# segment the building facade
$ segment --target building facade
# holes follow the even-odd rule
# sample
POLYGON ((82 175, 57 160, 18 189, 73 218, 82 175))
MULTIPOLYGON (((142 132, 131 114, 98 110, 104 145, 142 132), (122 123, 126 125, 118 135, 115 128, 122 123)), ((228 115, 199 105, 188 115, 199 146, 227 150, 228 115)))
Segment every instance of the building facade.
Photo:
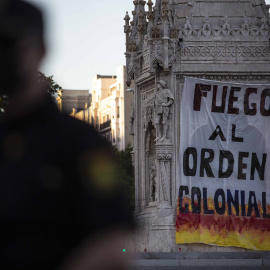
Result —
POLYGON ((62 112, 69 114, 74 113, 75 109, 75 113, 89 107, 91 103, 91 94, 89 94, 89 90, 71 90, 63 89, 58 92, 58 96, 56 99, 58 106, 59 111, 62 112))
POLYGON ((117 68, 117 75, 110 76, 102 75, 96 75, 92 80, 92 86, 91 90, 92 94, 92 101, 91 106, 84 109, 78 112, 74 109, 72 116, 78 119, 93 125, 100 133, 104 137, 109 141, 119 150, 124 150, 129 145, 133 145, 133 136, 128 133, 130 133, 129 129, 130 115, 132 109, 130 105, 133 98, 133 92, 127 92, 126 81, 126 70, 124 66, 117 68))
POLYGON ((127 83, 135 82, 134 93, 134 147, 133 151, 135 171, 135 200, 136 207, 135 214, 139 228, 133 239, 136 251, 163 252, 177 252, 180 247, 184 251, 232 251, 240 249, 191 244, 179 246, 175 244, 175 222, 177 203, 176 179, 179 160, 180 128, 180 102, 185 76, 221 81, 252 83, 270 83, 269 11, 264 0, 249 0, 241 1, 221 0, 217 1, 209 0, 200 1, 164 0, 156 0, 155 6, 151 0, 147 4, 146 12, 146 1, 136 0, 132 23, 128 14, 125 16, 127 83), (166 111, 160 111, 158 104, 165 98, 168 103, 166 111))

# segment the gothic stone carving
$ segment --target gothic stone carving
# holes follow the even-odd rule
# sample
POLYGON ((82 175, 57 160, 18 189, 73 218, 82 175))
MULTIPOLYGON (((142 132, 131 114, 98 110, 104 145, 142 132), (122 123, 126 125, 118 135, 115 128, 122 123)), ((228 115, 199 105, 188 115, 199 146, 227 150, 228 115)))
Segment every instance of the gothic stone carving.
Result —
POLYGON ((171 169, 172 149, 172 145, 157 145, 157 158, 158 162, 159 178, 159 203, 163 203, 166 202, 170 204, 171 204, 171 169))
POLYGON ((159 27, 155 26, 153 26, 151 32, 153 38, 160 38, 161 35, 159 27))
POLYGON ((156 161, 154 161, 151 165, 149 169, 150 183, 150 201, 154 202, 155 201, 157 200, 157 182, 156 182, 157 180, 156 175, 157 177, 156 170, 156 161))
POLYGON ((131 56, 130 63, 128 67, 128 74, 129 78, 133 79, 139 77, 141 73, 141 71, 140 58, 139 58, 137 53, 132 53, 131 56))
POLYGON ((251 25, 247 16, 242 18, 242 25, 238 26, 232 26, 230 23, 230 18, 226 16, 223 19, 223 25, 212 25, 208 16, 203 18, 203 22, 201 26, 193 26, 190 21, 190 17, 186 17, 186 21, 183 27, 179 29, 179 37, 187 39, 211 39, 215 38, 230 39, 248 39, 248 40, 260 37, 267 40, 269 36, 269 26, 268 19, 265 17, 261 18, 259 26, 255 25, 251 25))
POLYGON ((145 160, 146 164, 145 179, 146 180, 145 184, 146 186, 145 191, 146 205, 148 201, 152 202, 155 201, 157 197, 156 195, 157 189, 156 190, 157 185, 156 178, 157 173, 156 172, 156 153, 154 145, 154 140, 156 135, 156 131, 154 127, 151 122, 149 122, 146 130, 145 137, 145 160))
POLYGON ((151 122, 152 126, 154 125, 154 88, 155 82, 156 81, 152 80, 150 81, 145 83, 140 86, 139 87, 140 90, 144 89, 141 95, 142 103, 142 122, 143 130, 146 134, 146 139, 145 137, 146 143, 146 155, 150 154, 149 153, 150 141, 151 133, 153 133, 153 129, 149 130, 149 126, 151 122))
POLYGON ((143 71, 149 68, 150 66, 150 54, 148 50, 146 50, 143 54, 143 63, 142 67, 143 71))
MULTIPOLYGON (((157 67, 157 65, 164 67, 165 55, 164 50, 164 46, 162 40, 157 40, 159 41, 154 41, 154 50, 152 53, 151 57, 151 61, 153 65, 153 67, 157 67)), ((176 42, 174 41, 170 41, 169 44, 168 51, 169 67, 171 67, 175 60, 176 50, 176 42)))
POLYGON ((128 48, 130 52, 138 51, 137 50, 137 45, 135 41, 134 40, 130 40, 128 44, 128 48))
POLYGON ((149 105, 151 106, 148 106, 144 108, 143 109, 143 131, 146 132, 148 128, 149 123, 152 122, 152 123, 154 122, 153 119, 153 114, 154 110, 153 106, 149 105))
POLYGON ((160 201, 163 202, 163 201, 166 202, 170 203, 171 199, 170 178, 170 163, 168 162, 160 162, 161 182, 161 186, 160 201))
MULTIPOLYGON (((144 83, 139 86, 140 91, 146 91, 153 90, 155 86, 155 80, 153 79, 144 83)), ((145 98, 142 99, 145 100, 145 98)))
POLYGON ((161 80, 157 83, 157 87, 155 97, 155 123, 157 130, 157 136, 156 141, 160 143, 167 139, 167 135, 169 127, 169 123, 170 119, 171 109, 174 102, 174 97, 171 91, 171 90, 166 88, 166 82, 162 80, 161 80))
POLYGON ((200 60, 219 60, 238 59, 243 61, 256 60, 260 59, 265 60, 270 60, 270 47, 263 45, 209 45, 211 46, 205 45, 188 45, 182 48, 180 52, 182 61, 186 61, 193 60, 197 61, 200 60))
POLYGON ((178 31, 177 27, 174 27, 170 29, 170 36, 172 39, 176 39, 178 37, 179 29, 178 31))
POLYGON ((160 160, 168 161, 172 159, 172 154, 158 154, 157 159, 160 160))
MULTIPOLYGON (((270 83, 270 75, 228 75, 220 74, 208 75, 204 75, 192 74, 194 75, 189 75, 189 76, 197 78, 205 79, 210 80, 228 82, 248 83, 255 83, 266 84, 270 83)), ((176 77, 180 84, 184 84, 184 76, 182 75, 177 75, 176 77)))
POLYGON ((161 40, 159 40, 154 42, 154 50, 152 54, 152 61, 153 67, 157 67, 157 64, 161 66, 165 65, 164 64, 164 49, 163 44, 161 40))

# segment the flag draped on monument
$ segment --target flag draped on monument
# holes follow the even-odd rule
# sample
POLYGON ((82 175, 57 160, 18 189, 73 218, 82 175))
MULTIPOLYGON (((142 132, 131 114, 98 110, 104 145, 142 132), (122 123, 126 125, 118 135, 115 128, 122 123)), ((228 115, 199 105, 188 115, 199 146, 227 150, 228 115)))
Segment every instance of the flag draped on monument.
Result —
POLYGON ((176 240, 177 244, 192 243, 204 243, 222 246, 233 246, 261 250, 270 250, 270 186, 269 182, 270 168, 270 85, 225 83, 199 79, 186 78, 181 104, 179 173, 178 186, 178 201, 176 227, 176 240))

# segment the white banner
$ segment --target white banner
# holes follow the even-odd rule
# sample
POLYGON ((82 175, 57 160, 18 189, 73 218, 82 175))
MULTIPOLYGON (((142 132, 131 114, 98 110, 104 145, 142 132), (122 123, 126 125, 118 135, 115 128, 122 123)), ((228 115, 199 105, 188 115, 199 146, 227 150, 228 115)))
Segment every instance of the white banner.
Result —
POLYGON ((258 85, 227 83, 191 78, 186 78, 181 103, 180 162, 179 166, 180 170, 178 184, 179 192, 177 218, 177 225, 176 243, 192 243, 197 242, 227 246, 235 246, 253 249, 270 250, 270 187, 269 183, 270 169, 270 85, 258 85))

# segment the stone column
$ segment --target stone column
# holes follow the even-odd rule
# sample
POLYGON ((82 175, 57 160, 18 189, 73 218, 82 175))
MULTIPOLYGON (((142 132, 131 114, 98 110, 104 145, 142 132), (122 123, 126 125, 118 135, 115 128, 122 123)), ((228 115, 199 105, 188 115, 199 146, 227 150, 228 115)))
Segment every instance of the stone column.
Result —
POLYGON ((168 143, 164 144, 157 144, 156 146, 157 160, 157 165, 158 187, 158 202, 159 208, 172 208, 171 187, 171 162, 172 158, 173 144, 171 143, 168 143))
POLYGON ((154 72, 153 64, 153 60, 152 62, 153 56, 152 56, 154 49, 153 40, 151 37, 149 40, 148 38, 149 53, 149 60, 150 64, 149 69, 149 73, 154 74, 155 70, 154 72))
POLYGON ((168 143, 166 144, 156 144, 157 162, 157 166, 158 188, 158 205, 157 214, 150 228, 149 237, 149 252, 172 252, 175 245, 175 230, 174 211, 172 206, 171 177, 172 176, 171 167, 173 148, 173 143, 168 143))
POLYGON ((164 37, 162 40, 163 40, 164 52, 164 69, 162 69, 166 72, 169 72, 170 68, 169 70, 169 39, 168 37, 164 37))

